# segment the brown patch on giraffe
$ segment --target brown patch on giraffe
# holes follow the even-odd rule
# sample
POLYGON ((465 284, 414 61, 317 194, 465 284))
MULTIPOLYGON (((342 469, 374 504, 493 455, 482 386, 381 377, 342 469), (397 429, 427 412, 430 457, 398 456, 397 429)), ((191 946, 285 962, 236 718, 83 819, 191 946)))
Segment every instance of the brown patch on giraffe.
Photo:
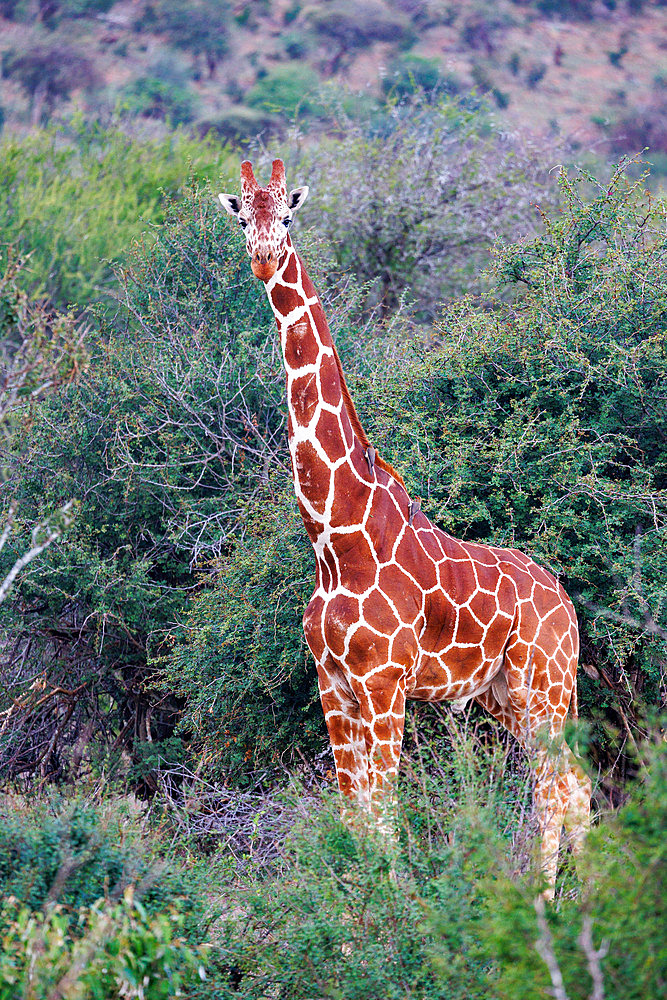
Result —
POLYGON ((336 470, 333 477, 334 483, 334 500, 331 515, 331 527, 339 527, 359 522, 359 511, 364 509, 370 496, 371 491, 370 487, 356 476, 348 464, 343 464, 336 470))
POLYGON ((291 284, 295 284, 297 282, 298 272, 296 261, 296 255, 291 253, 281 279, 291 284))
POLYGON ((325 640, 328 648, 335 657, 340 657, 344 654, 346 637, 350 626, 350 622, 357 621, 359 617, 359 601, 348 595, 339 594, 332 598, 328 603, 323 615, 323 624, 325 640))
POLYGON ((339 564, 341 585, 354 593, 362 593, 370 589, 374 585, 376 574, 376 567, 371 549, 364 535, 359 531, 342 536, 335 546, 339 564))
POLYGON ((480 646, 484 633, 484 629, 475 619, 470 612, 467 607, 460 607, 458 615, 458 621, 454 641, 459 644, 474 644, 480 646))
POLYGON ((315 658, 316 662, 320 662, 324 654, 324 641, 322 631, 322 614, 324 606, 324 602, 321 596, 316 595, 310 601, 303 615, 303 625, 305 638, 311 652, 315 658))
POLYGON ((349 643, 349 650, 346 660, 347 667, 355 677, 363 677, 366 672, 387 661, 389 648, 389 639, 385 636, 379 636, 362 624, 355 631, 349 643))
POLYGON ((425 558, 423 551, 416 541, 413 533, 406 531, 396 551, 396 560, 402 568, 414 578, 424 590, 429 590, 437 585, 438 579, 436 567, 430 559, 425 558))
POLYGON ((297 497, 297 502, 304 525, 311 541, 314 544, 318 537, 321 527, 312 520, 308 511, 300 499, 297 497))
POLYGON ((477 590, 467 604, 472 615, 485 624, 495 615, 497 608, 495 596, 491 596, 487 593, 477 590))
POLYGON ((497 563, 493 562, 492 564, 476 562, 475 567, 479 588, 490 593, 486 593, 486 603, 495 606, 495 593, 499 578, 500 573, 497 563))
POLYGON ((285 346, 285 361, 290 370, 296 370, 307 365, 314 365, 317 360, 319 352, 319 345, 306 318, 302 318, 288 328, 285 346))
POLYGON ((310 441, 299 442, 296 449, 295 462, 298 483, 300 489, 318 513, 324 513, 327 497, 330 486, 330 471, 326 464, 321 460, 310 441))
POLYGON ((516 609, 516 592, 511 580, 507 576, 502 575, 498 583, 496 594, 496 598, 497 608, 504 613, 513 617, 516 609))
POLYGON ((291 390, 291 403, 295 418, 301 426, 309 426, 318 404, 319 396, 316 374, 311 373, 294 380, 291 390))
POLYGON ((376 587, 364 600, 362 607, 363 617, 366 623, 374 629, 386 635, 393 633, 398 623, 394 612, 381 592, 376 587))
POLYGON ((276 284, 271 291, 270 295, 271 301, 275 311, 283 317, 288 315, 291 311, 304 302, 300 294, 293 289, 276 284))
POLYGON ((447 645, 447 638, 453 634, 456 618, 456 610, 452 602, 444 591, 440 590, 429 595, 427 602, 425 627, 420 640, 421 649, 431 652, 447 645))
POLYGON ((503 653, 510 631, 513 627, 513 622, 509 619, 500 615, 496 614, 492 619, 487 629, 483 644, 483 650, 485 658, 491 659, 495 659, 503 653))
POLYGON ((316 429, 316 434, 317 438, 324 449, 329 459, 332 463, 336 462, 346 454, 345 442, 342 434, 341 425, 338 416, 329 411, 323 410, 319 417, 316 429))
POLYGON ((334 407, 339 404, 341 392, 337 366, 333 357, 327 354, 322 357, 320 361, 320 380, 322 401, 334 407))
POLYGON ((417 540, 428 556, 435 562, 440 562, 443 557, 443 553, 435 535, 432 530, 422 530, 417 532, 417 540))
POLYGON ((379 575, 379 587, 384 593, 390 595, 403 624, 411 624, 422 610, 422 593, 397 565, 391 564, 382 568, 379 575))
POLYGON ((383 489, 377 489, 373 497, 366 525, 366 529, 372 541, 374 550, 380 563, 388 562, 392 557, 395 544, 403 525, 401 518, 389 493, 383 489))
POLYGON ((417 655, 418 647, 414 628, 405 626, 392 638, 390 653, 392 661, 401 665, 403 672, 412 666, 417 655))
POLYGON ((471 543, 463 543, 466 552, 471 559, 480 567, 498 567, 498 560, 492 547, 471 543))
POLYGON ((467 559, 454 562, 449 559, 438 565, 438 574, 440 586, 453 601, 458 604, 464 603, 477 586, 476 579, 471 562, 467 559))
POLYGON ((370 701, 370 707, 374 715, 383 715, 395 709, 397 705, 401 705, 402 699, 400 689, 403 678, 403 667, 389 664, 384 669, 374 674, 365 681, 363 685, 358 688, 356 692, 362 705, 364 700, 370 701))
POLYGON ((541 622, 532 602, 526 602, 521 604, 519 622, 519 633, 522 639, 529 641, 535 637, 539 629, 541 622))

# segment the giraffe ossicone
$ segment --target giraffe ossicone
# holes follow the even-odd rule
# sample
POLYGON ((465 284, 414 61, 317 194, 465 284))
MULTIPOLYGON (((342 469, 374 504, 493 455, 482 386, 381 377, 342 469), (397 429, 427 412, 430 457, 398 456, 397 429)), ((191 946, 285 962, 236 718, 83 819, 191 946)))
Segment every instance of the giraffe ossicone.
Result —
POLYGON ((220 194, 221 204, 243 227, 254 274, 263 281, 276 319, 286 373, 289 444, 297 502, 317 560, 316 586, 303 618, 306 641, 316 661, 321 699, 342 794, 379 813, 387 784, 398 770, 407 698, 464 705, 475 699, 525 746, 535 766, 534 801, 542 832, 542 864, 552 893, 563 824, 576 851, 589 825, 591 783, 564 744, 556 761, 539 737, 544 731, 552 741, 561 734, 568 714, 576 718, 577 621, 573 606, 556 578, 522 552, 460 541, 435 526, 407 492, 401 476, 372 448, 357 416, 319 298, 288 233, 292 216, 308 195, 307 186, 287 193, 283 161, 274 160, 269 185, 260 187, 247 160, 241 167, 241 196, 220 194))

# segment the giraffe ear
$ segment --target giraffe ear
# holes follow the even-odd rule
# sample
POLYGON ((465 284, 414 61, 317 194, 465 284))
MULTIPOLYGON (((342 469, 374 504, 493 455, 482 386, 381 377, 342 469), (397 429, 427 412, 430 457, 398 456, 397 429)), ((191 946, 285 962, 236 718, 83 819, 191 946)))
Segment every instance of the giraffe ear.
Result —
POLYGON ((289 195, 288 206, 290 210, 294 211, 300 207, 306 200, 309 190, 309 186, 305 186, 292 190, 289 195))
POLYGON ((241 201, 239 197, 223 193, 219 193, 218 197, 224 209, 230 214, 236 217, 239 213, 241 208, 241 201))

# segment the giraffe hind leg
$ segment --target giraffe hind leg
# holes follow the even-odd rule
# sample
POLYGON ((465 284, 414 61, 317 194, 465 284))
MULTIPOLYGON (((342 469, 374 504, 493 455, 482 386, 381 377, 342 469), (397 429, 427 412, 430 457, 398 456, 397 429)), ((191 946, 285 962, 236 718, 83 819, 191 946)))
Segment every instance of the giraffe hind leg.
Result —
MULTIPOLYGON (((544 894, 546 898, 553 898, 558 862, 558 855, 562 829, 565 828, 572 851, 575 855, 580 852, 590 823, 590 781, 576 760, 571 750, 565 746, 555 760, 549 748, 538 752, 534 763, 535 773, 534 808, 540 830, 541 844, 540 850, 542 867, 548 887, 544 894)), ((475 699, 495 718, 529 751, 530 744, 525 737, 525 732, 515 712, 504 696, 505 690, 499 690, 500 698, 496 697, 494 686, 475 699)))
POLYGON ((591 795, 592 789, 590 780, 576 760, 573 753, 567 748, 568 761, 567 784, 568 798, 564 818, 564 825, 572 852, 576 856, 581 852, 590 824, 591 795))

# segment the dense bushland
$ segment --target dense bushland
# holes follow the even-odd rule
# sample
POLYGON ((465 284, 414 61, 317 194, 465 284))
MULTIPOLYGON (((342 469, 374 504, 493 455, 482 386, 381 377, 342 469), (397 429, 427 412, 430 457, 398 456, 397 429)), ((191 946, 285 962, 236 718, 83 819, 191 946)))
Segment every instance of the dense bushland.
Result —
MULTIPOLYGON (((85 377, 32 409, 24 433, 13 441, 3 492, 26 532, 15 532, 3 558, 15 559, 32 525, 73 497, 79 505, 65 544, 52 548, 0 610, 7 639, 2 661, 7 713, 1 748, 7 774, 74 780, 82 763, 116 774, 122 748, 131 749, 134 778, 144 771, 144 791, 155 790, 157 760, 187 763, 192 753, 235 782, 315 754, 325 735, 300 620, 313 581, 312 557, 292 499, 285 435, 281 363, 265 298, 250 276, 240 238, 215 208, 212 192, 193 190, 149 240, 136 245, 121 276, 122 300, 115 318, 106 320, 85 377)), ((665 646, 665 327, 664 238, 658 233, 662 209, 619 172, 591 196, 563 177, 563 210, 535 240, 497 248, 495 271, 500 293, 488 309, 467 300, 449 307, 435 334, 412 330, 397 314, 393 330, 358 319, 365 296, 327 265, 330 251, 301 237, 302 250, 320 285, 360 412, 376 445, 394 462, 433 519, 456 535, 523 547, 560 574, 576 602, 584 637, 584 714, 603 709, 594 745, 604 768, 608 721, 634 740, 647 704, 660 704, 664 696, 665 646), (506 289, 526 288, 508 304, 506 289)))
MULTIPOLYGON (((318 285, 360 414, 375 446, 397 466, 429 515, 458 536, 525 548, 560 575, 576 602, 584 639, 580 742, 595 763, 599 802, 626 803, 591 835, 580 880, 564 865, 554 911, 536 909, 529 776, 521 752, 473 714, 461 727, 425 707, 412 708, 396 808, 398 843, 387 846, 361 823, 354 834, 340 824, 314 672, 302 638, 301 615, 313 584, 313 558, 293 500, 286 438, 282 365, 265 296, 250 274, 242 236, 216 207, 213 189, 193 182, 164 212, 164 222, 123 249, 128 215, 104 236, 109 257, 123 256, 112 283, 106 261, 95 279, 104 293, 83 349, 81 324, 25 292, 31 282, 10 258, 0 284, 3 361, 0 420, 3 436, 1 582, 31 546, 51 538, 0 600, 0 766, 11 793, 0 802, 0 996, 197 997, 496 998, 548 997, 563 978, 562 996, 584 1000, 603 988, 605 1000, 658 995, 666 975, 663 941, 665 750, 649 717, 665 698, 666 328, 664 208, 619 169, 605 183, 561 173, 561 209, 544 211, 543 232, 511 243, 516 218, 508 211, 483 298, 448 302, 433 326, 431 296, 453 294, 467 282, 467 261, 446 285, 425 265, 439 225, 453 231, 475 210, 474 178, 492 177, 494 136, 484 145, 478 111, 417 101, 412 127, 400 110, 341 137, 360 193, 372 163, 386 184, 387 207, 377 207, 378 255, 354 256, 355 216, 349 205, 319 239, 302 229, 295 238, 318 285), (437 127, 446 139, 439 168, 453 170, 456 136, 470 139, 447 213, 431 221, 409 172, 422 140, 437 127), (387 259, 393 284, 383 300, 381 248, 392 236, 401 254, 387 259), (421 211, 423 231, 414 244, 400 236, 421 211), (308 785, 285 789, 285 769, 308 785), (152 803, 142 808, 127 789, 152 803)), ((46 232, 35 219, 34 287, 57 301, 73 287, 86 305, 98 294, 82 270, 48 271, 46 232)), ((317 199, 338 183, 328 156, 313 150, 293 156, 317 199)), ((498 180, 497 197, 526 198, 538 176, 522 167, 498 180)), ((68 244, 68 216, 53 210, 53 237, 68 244)), ((479 254, 488 238, 479 224, 479 254)))

